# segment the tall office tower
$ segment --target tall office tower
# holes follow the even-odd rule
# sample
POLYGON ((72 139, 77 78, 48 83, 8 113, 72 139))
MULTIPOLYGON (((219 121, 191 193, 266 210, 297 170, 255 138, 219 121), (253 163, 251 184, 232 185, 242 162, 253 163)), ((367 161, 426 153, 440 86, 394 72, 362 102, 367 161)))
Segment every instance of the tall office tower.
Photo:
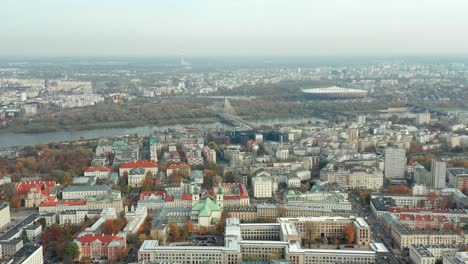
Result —
POLYGON ((360 124, 365 124, 366 122, 366 116, 364 115, 359 115, 357 118, 357 123, 360 124))
POLYGON ((430 122, 431 116, 429 112, 425 112, 423 113, 418 113, 416 117, 416 121, 418 125, 429 124, 430 122))
POLYGON ((387 147, 385 150, 385 159, 384 170, 386 179, 400 179, 404 178, 405 173, 406 159, 406 153, 404 148, 392 147, 387 147))
POLYGON ((436 189, 440 189, 445 188, 446 180, 446 162, 442 161, 438 159, 432 159, 431 166, 432 183, 434 188, 436 189))

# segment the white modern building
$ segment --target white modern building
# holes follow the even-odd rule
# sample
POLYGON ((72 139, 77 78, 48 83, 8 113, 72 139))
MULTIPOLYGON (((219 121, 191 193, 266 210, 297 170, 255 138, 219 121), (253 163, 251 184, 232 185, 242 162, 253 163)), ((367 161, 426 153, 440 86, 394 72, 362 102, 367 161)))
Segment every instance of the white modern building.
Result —
POLYGON ((447 171, 446 166, 446 162, 436 159, 432 159, 431 166, 431 171, 433 187, 436 189, 442 189, 446 187, 446 177, 447 171))
POLYGON ((270 198, 272 197, 273 189, 273 178, 270 176, 256 176, 252 178, 252 183, 254 195, 255 198, 270 198))

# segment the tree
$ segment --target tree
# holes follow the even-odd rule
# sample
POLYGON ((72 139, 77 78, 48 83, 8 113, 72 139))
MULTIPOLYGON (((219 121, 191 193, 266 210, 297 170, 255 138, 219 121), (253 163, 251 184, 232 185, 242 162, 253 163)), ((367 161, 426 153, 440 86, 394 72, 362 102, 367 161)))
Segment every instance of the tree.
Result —
POLYGON ((388 188, 388 192, 391 194, 412 194, 412 189, 407 186, 403 185, 392 185, 388 188))
POLYGON ((179 177, 179 173, 175 172, 171 174, 168 177, 168 181, 171 183, 180 183, 182 179, 180 175, 179 177))
POLYGON ((116 234, 120 232, 124 228, 127 223, 127 221, 122 217, 118 217, 120 218, 112 219, 107 219, 103 224, 101 227, 101 232, 105 234, 116 234))
POLYGON ((233 172, 229 171, 225 173, 224 178, 224 182, 231 183, 233 183, 235 181, 233 172))
POLYGON ((20 208, 22 203, 22 201, 20 197, 18 196, 13 196, 10 201, 10 207, 15 208, 20 208))
POLYGON ((468 245, 464 245, 460 247, 459 250, 461 252, 467 252, 468 250, 468 245))
POLYGON ((204 226, 199 226, 199 235, 205 235, 207 232, 207 228, 204 226))
POLYGON ((445 231, 449 231, 453 230, 453 224, 449 223, 444 223, 442 227, 442 230, 445 231))
POLYGON ((53 257, 55 256, 59 256, 61 252, 65 242, 65 239, 64 232, 61 226, 57 224, 52 224, 48 229, 43 232, 42 239, 42 244, 44 248, 44 252, 49 256, 53 257))
POLYGON ((61 253, 64 258, 71 258, 72 260, 78 257, 80 254, 79 248, 77 244, 73 242, 69 241, 63 247, 61 253))
POLYGON ((431 202, 432 207, 433 209, 436 201, 437 201, 438 197, 437 193, 435 192, 430 192, 427 197, 430 202, 431 202))
POLYGON ((150 239, 149 236, 148 236, 145 234, 139 234, 138 236, 138 240, 139 244, 141 244, 146 240, 150 239))
POLYGON ((184 231, 185 229, 188 234, 192 234, 194 232, 195 228, 195 226, 191 220, 188 220, 184 225, 184 231))
POLYGON ((37 221, 42 227, 44 230, 46 226, 46 219, 42 217, 43 218, 39 218, 37 221))
POLYGON ((146 174, 142 184, 142 191, 150 191, 154 189, 154 184, 153 175, 151 171, 148 171, 146 174))
POLYGON ((355 237, 356 230, 355 229, 353 226, 354 225, 348 225, 344 228, 343 233, 343 235, 347 243, 352 243, 354 241, 355 237))
POLYGON ((169 236, 172 242, 173 241, 178 241, 180 238, 180 230, 178 226, 177 227, 177 223, 173 222, 169 222, 168 224, 169 228, 169 236))

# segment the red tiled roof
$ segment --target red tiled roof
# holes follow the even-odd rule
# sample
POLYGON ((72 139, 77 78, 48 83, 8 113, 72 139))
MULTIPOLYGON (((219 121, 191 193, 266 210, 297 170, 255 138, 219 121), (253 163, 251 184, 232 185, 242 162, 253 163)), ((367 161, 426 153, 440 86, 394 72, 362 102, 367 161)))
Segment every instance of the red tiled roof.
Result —
POLYGON ((428 215, 415 215, 416 221, 431 221, 431 217, 428 215))
POLYGON ((167 167, 169 169, 185 169, 191 167, 187 164, 172 164, 167 167))
POLYGON ((184 200, 192 200, 192 194, 182 194, 181 199, 184 200))
POLYGON ((86 201, 82 200, 62 200, 58 201, 56 197, 54 196, 46 200, 41 203, 40 206, 48 206, 67 205, 72 206, 77 205, 86 205, 86 201))
POLYGON ((400 216, 400 220, 414 220, 414 216, 410 214, 401 214, 400 216))
POLYGON ((120 168, 135 168, 139 167, 144 168, 149 168, 158 167, 158 165, 156 162, 150 161, 138 161, 134 162, 130 162, 122 164, 120 168))
POLYGON ((104 171, 106 171, 110 172, 112 170, 108 167, 104 166, 92 166, 88 168, 87 167, 86 172, 89 172, 104 171))
POLYGON ((140 200, 142 200, 146 197, 153 196, 151 195, 158 196, 162 196, 167 194, 168 193, 164 190, 159 190, 157 191, 143 191, 140 195, 140 200))
POLYGON ((86 234, 82 236, 77 239, 83 244, 87 243, 91 243, 97 240, 101 241, 104 244, 108 244, 114 240, 119 241, 123 240, 124 239, 116 235, 107 235, 101 234, 103 235, 88 234, 86 234))
POLYGON ((390 212, 395 213, 403 212, 408 213, 422 213, 426 212, 439 213, 450 213, 450 211, 446 209, 439 209, 421 208, 407 208, 395 207, 391 207, 387 210, 390 212))
POLYGON ((30 192, 32 188, 35 188, 36 190, 40 190, 44 188, 45 189, 41 191, 43 195, 50 195, 51 191, 50 188, 54 188, 56 186, 56 182, 54 181, 31 181, 29 182, 22 182, 16 183, 15 187, 15 191, 16 195, 24 195, 30 192))
POLYGON ((170 195, 169 195, 165 197, 165 200, 168 201, 174 201, 174 196, 170 195))

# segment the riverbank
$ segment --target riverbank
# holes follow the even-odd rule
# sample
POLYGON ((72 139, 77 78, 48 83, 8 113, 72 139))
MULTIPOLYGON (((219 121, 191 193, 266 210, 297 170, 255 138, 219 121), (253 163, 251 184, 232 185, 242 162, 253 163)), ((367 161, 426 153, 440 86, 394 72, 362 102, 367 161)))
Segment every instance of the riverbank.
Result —
MULTIPOLYGON (((124 135, 136 134, 140 136, 148 136, 157 130, 162 130, 188 126, 196 126, 213 129, 232 129, 232 127, 219 121, 215 122, 209 122, 209 119, 197 119, 198 122, 194 122, 195 119, 183 119, 187 122, 167 125, 152 125, 124 128, 108 128, 73 131, 60 130, 51 132, 35 133, 22 133, 8 132, 0 133, 0 148, 19 146, 23 146, 45 144, 56 142, 66 142, 82 140, 103 138, 124 135)), ((293 124, 305 122, 313 122, 317 121, 322 122, 326 122, 326 120, 315 117, 296 117, 280 118, 273 118, 248 120, 256 125, 289 124, 293 124)))

